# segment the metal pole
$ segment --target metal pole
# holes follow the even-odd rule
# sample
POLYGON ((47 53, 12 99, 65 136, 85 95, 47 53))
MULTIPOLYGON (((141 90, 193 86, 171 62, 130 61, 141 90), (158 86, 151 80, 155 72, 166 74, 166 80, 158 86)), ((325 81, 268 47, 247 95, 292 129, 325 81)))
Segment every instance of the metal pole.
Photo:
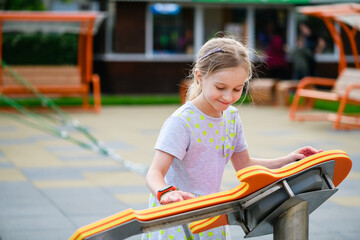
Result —
POLYGON ((273 226, 274 230, 274 240, 308 240, 309 230, 308 223, 309 225, 308 203, 307 201, 303 201, 292 207, 279 216, 276 220, 273 226))

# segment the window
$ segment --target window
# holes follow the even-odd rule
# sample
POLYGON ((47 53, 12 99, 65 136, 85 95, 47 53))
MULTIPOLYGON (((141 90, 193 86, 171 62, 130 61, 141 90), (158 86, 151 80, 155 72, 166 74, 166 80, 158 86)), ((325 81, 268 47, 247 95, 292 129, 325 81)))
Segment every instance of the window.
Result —
POLYGON ((166 5, 171 5, 169 4, 159 4, 166 6, 156 9, 156 4, 153 4, 150 8, 153 14, 153 54, 193 54, 193 43, 194 9, 186 7, 182 7, 178 5, 174 6, 176 4, 170 4, 173 6, 173 11, 169 11, 172 9, 167 9, 166 5))

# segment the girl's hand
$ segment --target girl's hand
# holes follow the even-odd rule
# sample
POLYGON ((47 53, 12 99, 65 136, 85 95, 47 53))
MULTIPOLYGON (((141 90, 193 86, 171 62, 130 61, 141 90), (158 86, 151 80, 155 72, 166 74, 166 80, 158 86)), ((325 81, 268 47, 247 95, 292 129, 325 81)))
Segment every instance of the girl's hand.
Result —
POLYGON ((307 146, 302 148, 301 148, 291 153, 287 156, 289 162, 292 162, 300 160, 304 158, 324 151, 320 150, 317 150, 309 146, 307 146))
POLYGON ((196 197, 193 194, 179 190, 175 190, 177 191, 172 191, 164 193, 161 197, 160 202, 160 204, 164 205, 167 204, 181 201, 191 199, 196 197))

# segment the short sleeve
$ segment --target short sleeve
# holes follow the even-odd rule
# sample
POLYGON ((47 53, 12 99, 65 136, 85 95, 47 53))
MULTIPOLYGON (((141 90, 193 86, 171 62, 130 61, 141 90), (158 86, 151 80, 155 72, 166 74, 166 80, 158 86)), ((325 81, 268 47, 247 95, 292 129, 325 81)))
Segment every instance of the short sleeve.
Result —
POLYGON ((234 152, 241 152, 247 149, 248 147, 248 145, 246 141, 245 136, 243 129, 243 125, 241 121, 240 117, 237 113, 236 118, 236 123, 237 123, 236 127, 237 141, 234 152))
POLYGON ((190 138, 188 129, 185 123, 180 118, 175 116, 172 116, 167 119, 162 127, 155 146, 155 149, 165 152, 181 160, 183 159, 189 146, 190 138))

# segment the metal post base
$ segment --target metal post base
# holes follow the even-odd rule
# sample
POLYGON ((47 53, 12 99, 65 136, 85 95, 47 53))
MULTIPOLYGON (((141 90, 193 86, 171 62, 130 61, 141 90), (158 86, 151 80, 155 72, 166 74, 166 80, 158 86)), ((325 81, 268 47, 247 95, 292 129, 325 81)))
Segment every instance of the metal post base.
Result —
POLYGON ((308 203, 304 201, 297 204, 286 211, 277 218, 274 225, 274 229, 273 240, 308 240, 309 232, 309 225, 308 227, 309 222, 308 203))

